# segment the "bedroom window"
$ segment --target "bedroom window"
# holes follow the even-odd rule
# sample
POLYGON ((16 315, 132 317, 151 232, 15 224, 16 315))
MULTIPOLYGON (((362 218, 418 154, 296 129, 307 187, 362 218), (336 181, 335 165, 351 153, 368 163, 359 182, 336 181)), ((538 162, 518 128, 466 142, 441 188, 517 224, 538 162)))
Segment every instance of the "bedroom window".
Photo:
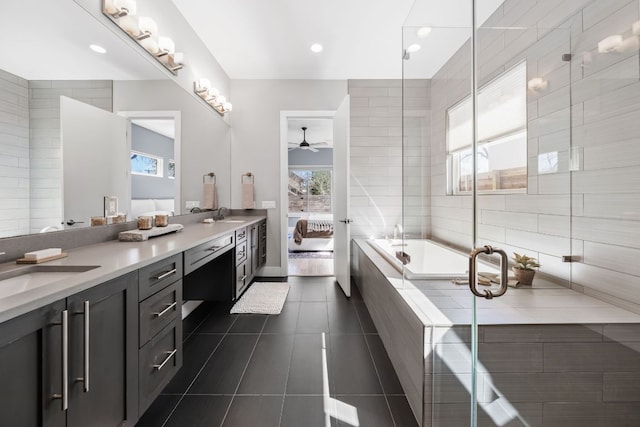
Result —
POLYGON ((149 154, 135 151, 131 151, 131 174, 159 177, 163 177, 163 159, 159 157, 149 154))
MULTIPOLYGON (((508 192, 521 192, 527 189, 527 148, 526 63, 524 62, 509 70, 481 88, 478 93, 477 190, 483 193, 508 192)), ((472 107, 470 98, 467 98, 447 110, 447 152, 448 194, 469 194, 473 189, 472 124, 472 107)))
POLYGON ((332 176, 330 169, 309 169, 293 168, 289 170, 288 183, 288 195, 289 213, 309 212, 312 213, 332 213, 332 196, 331 192, 332 176))

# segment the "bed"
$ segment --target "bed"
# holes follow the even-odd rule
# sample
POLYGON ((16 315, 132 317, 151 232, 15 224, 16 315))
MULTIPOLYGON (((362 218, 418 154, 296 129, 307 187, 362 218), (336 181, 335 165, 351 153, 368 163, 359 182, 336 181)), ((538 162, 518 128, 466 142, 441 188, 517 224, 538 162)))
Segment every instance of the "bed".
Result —
POLYGON ((141 216, 153 216, 159 214, 166 214, 170 216, 174 216, 174 199, 131 199, 131 206, 130 219, 134 220, 141 216))
POLYGON ((333 219, 332 215, 311 215, 306 218, 301 218, 297 221, 295 226, 289 228, 288 239, 288 249, 290 252, 313 251, 333 251, 333 219))

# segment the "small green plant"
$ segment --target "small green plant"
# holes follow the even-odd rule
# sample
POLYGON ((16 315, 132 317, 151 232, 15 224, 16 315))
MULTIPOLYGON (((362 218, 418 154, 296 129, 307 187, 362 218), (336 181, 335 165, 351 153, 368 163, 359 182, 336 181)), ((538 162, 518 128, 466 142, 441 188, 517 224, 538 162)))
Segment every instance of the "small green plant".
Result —
POLYGON ((513 259, 515 263, 514 268, 522 270, 533 270, 533 268, 541 267, 535 258, 530 257, 526 255, 521 255, 514 252, 514 256, 513 259))

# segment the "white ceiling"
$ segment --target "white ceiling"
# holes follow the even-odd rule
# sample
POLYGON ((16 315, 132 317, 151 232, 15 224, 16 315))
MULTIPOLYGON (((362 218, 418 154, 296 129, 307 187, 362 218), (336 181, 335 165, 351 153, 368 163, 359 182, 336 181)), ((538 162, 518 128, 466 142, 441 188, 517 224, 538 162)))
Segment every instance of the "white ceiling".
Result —
POLYGON ((175 139, 175 124, 173 119, 132 119, 131 122, 139 126, 147 129, 167 137, 171 139, 175 139))
MULTIPOLYGON (((402 77, 403 25, 417 27, 405 31, 404 47, 414 43, 412 38, 418 26, 464 27, 456 30, 441 28, 422 41, 423 49, 414 55, 409 74, 405 73, 405 77, 430 78, 470 36, 471 12, 471 0, 335 0, 172 0, 232 79, 365 79, 402 77), (312 43, 322 43, 325 51, 317 55, 309 50, 312 43)), ((478 0, 478 22, 483 22, 504 0, 478 0)))
POLYGON ((333 147, 333 119, 313 118, 288 119, 288 125, 287 142, 297 144, 303 141, 303 132, 301 128, 304 126, 307 127, 306 136, 307 143, 318 143, 322 142, 326 143, 320 147, 333 147))
POLYGON ((112 80, 163 79, 163 75, 145 56, 143 50, 137 51, 126 44, 112 31, 93 17, 72 0, 20 0, 16 1, 2 0, 0 4, 0 14, 2 21, 0 28, 0 69, 4 70, 29 80, 70 80, 101 79, 112 80), (98 54, 89 49, 89 44, 98 44, 107 49, 107 54, 98 54))

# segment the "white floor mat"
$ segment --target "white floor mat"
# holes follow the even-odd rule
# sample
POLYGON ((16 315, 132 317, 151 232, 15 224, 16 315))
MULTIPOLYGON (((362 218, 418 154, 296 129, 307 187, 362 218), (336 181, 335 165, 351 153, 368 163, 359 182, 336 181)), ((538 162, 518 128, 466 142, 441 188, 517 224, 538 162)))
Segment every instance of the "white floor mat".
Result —
POLYGON ((231 309, 230 314, 248 313, 259 314, 280 314, 287 296, 290 287, 288 283, 284 282, 254 282, 251 286, 236 303, 231 309))

